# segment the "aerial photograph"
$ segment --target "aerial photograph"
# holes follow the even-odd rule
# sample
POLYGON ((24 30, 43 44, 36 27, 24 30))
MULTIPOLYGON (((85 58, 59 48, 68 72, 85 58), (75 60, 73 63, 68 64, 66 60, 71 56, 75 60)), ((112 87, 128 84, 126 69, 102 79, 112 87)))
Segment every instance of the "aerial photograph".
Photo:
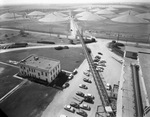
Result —
POLYGON ((0 117, 150 117, 150 0, 95 0, 35 0, 0 0, 0 117))

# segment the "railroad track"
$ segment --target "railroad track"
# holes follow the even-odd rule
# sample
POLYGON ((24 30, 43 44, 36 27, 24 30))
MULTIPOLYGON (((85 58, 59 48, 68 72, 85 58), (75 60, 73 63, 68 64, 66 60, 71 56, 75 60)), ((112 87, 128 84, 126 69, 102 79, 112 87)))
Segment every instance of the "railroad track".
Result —
MULTIPOLYGON (((94 63, 93 65, 93 60, 91 55, 90 54, 86 45, 84 42, 83 38, 79 31, 77 31, 78 36, 79 35, 83 50, 84 50, 85 56, 87 59, 89 66, 95 82, 99 95, 102 102, 103 111, 104 111, 103 113, 107 114, 105 107, 107 106, 111 106, 110 103, 110 102, 107 92, 103 83, 103 81, 101 77, 98 72, 97 73, 94 63)), ((114 112, 112 115, 114 116, 114 112)))

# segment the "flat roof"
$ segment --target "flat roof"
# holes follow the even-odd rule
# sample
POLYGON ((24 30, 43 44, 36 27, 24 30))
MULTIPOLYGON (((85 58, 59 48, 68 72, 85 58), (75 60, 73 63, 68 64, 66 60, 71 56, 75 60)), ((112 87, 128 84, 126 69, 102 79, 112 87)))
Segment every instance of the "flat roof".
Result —
POLYGON ((150 49, 149 48, 145 48, 133 46, 126 46, 125 49, 126 51, 137 52, 141 52, 150 53, 150 49))
POLYGON ((139 58, 139 62, 141 67, 142 74, 146 88, 146 89, 148 96, 149 102, 150 100, 150 53, 138 53, 139 58))
POLYGON ((58 60, 48 58, 40 56, 35 55, 31 55, 27 57, 20 62, 20 63, 25 65, 34 67, 39 69, 48 70, 52 69, 61 62, 58 60))

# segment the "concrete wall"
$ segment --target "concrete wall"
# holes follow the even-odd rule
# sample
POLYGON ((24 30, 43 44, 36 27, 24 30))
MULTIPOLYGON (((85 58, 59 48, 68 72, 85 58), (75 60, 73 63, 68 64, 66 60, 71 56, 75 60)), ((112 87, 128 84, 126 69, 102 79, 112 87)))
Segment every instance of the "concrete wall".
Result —
POLYGON ((20 69, 19 67, 20 75, 22 75, 24 77, 30 77, 44 80, 50 83, 55 79, 61 70, 60 62, 58 65, 57 65, 52 69, 48 71, 49 70, 39 69, 35 67, 36 68, 22 64, 20 64, 20 69))

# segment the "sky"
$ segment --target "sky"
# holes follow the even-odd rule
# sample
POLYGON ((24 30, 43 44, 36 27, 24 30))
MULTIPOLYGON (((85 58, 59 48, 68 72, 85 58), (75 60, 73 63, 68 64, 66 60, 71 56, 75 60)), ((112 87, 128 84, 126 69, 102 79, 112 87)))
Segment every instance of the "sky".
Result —
POLYGON ((40 3, 45 4, 59 4, 74 3, 112 3, 116 2, 114 3, 119 2, 119 3, 126 2, 150 2, 150 0, 0 0, 0 5, 4 5, 15 4, 42 4, 40 3))

